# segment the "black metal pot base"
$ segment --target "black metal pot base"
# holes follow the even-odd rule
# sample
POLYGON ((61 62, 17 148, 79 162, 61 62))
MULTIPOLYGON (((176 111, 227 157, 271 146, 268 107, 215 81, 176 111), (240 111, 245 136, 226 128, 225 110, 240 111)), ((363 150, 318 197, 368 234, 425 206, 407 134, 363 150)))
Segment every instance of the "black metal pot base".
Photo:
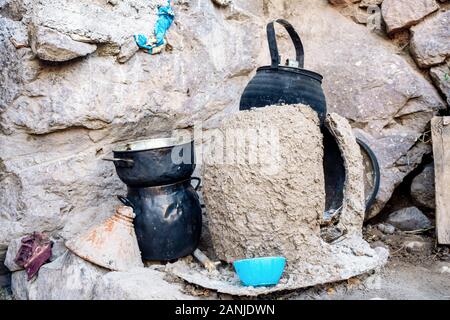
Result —
POLYGON ((128 193, 127 197, 118 197, 124 204, 133 207, 136 217, 134 221, 135 230, 143 261, 172 261, 192 254, 196 249, 200 241, 202 226, 202 211, 198 194, 191 184, 191 180, 199 178, 193 178, 188 180, 170 185, 164 186, 144 188, 128 188, 128 193))

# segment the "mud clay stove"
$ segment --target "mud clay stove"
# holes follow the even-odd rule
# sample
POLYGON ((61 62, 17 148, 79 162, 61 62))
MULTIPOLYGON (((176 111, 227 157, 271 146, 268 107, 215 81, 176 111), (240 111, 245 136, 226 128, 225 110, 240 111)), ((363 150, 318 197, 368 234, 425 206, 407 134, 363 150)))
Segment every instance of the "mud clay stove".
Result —
MULTIPOLYGON (((321 86, 322 76, 303 69, 304 53, 300 37, 286 20, 277 20, 288 32, 294 44, 297 56, 296 61, 288 61, 288 66, 281 66, 275 36, 274 23, 270 23, 267 28, 272 65, 260 68, 245 90, 241 100, 241 111, 226 118, 218 128, 224 137, 229 132, 238 129, 242 132, 261 132, 271 127, 278 135, 278 158, 261 155, 269 162, 256 165, 247 159, 233 163, 216 164, 206 158, 203 165, 204 195, 212 241, 217 258, 230 264, 237 260, 267 256, 285 256, 288 262, 285 274, 277 286, 264 288, 243 287, 231 268, 225 267, 213 272, 206 273, 196 265, 185 261, 179 261, 169 266, 171 272, 189 282, 226 294, 246 296, 256 296, 277 291, 290 290, 347 279, 383 266, 387 262, 388 252, 385 248, 372 249, 362 237, 362 230, 366 210, 376 194, 379 184, 378 165, 368 146, 355 138, 348 120, 334 113, 327 115, 325 98, 321 86)), ((227 144, 225 148, 230 148, 239 155, 249 151, 245 144, 227 144)), ((259 151, 268 150, 275 153, 271 145, 258 144, 259 151)), ((209 150, 206 154, 211 155, 220 150, 209 150)), ((210 147, 214 149, 214 143, 209 142, 210 147)))
MULTIPOLYGON (((290 290, 343 280, 377 269, 387 262, 388 252, 385 248, 372 249, 362 237, 362 228, 365 215, 364 174, 362 155, 348 121, 336 114, 328 115, 325 123, 335 135, 344 159, 346 175, 343 206, 338 219, 329 227, 322 226, 325 207, 325 186, 322 162, 323 154, 322 137, 318 115, 305 105, 275 106, 237 113, 225 121, 219 130, 239 129, 278 127, 280 135, 280 160, 278 173, 273 174, 263 166, 258 167, 250 163, 208 165, 207 159, 203 166, 203 191, 214 250, 218 258, 229 263, 239 259, 266 256, 284 256, 289 261, 284 275, 277 287, 244 288, 229 265, 212 272, 207 272, 197 264, 181 260, 166 267, 170 272, 191 283, 226 294, 246 296, 256 296, 277 291, 290 290), (324 240, 323 233, 340 231, 336 240, 330 243, 324 240)), ((246 151, 234 145, 240 153, 246 151)))

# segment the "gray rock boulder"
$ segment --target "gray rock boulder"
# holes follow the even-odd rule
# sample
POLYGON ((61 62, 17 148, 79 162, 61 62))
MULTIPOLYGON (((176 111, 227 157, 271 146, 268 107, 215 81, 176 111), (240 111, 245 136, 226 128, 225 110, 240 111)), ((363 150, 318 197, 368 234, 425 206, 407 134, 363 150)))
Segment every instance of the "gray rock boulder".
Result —
POLYGON ((23 238, 18 238, 11 241, 8 247, 4 264, 9 270, 9 271, 13 272, 21 270, 23 270, 23 268, 17 265, 14 261, 15 258, 19 250, 22 243, 21 240, 23 238))
POLYGON ((382 4, 383 2, 383 0, 363 0, 359 3, 359 7, 366 8, 370 6, 377 6, 382 4))
POLYGON ((84 260, 69 252, 67 252, 54 261, 41 267, 36 278, 31 281, 27 281, 27 276, 25 271, 17 271, 12 274, 12 284, 11 288, 15 298, 21 300, 89 300, 93 298, 93 291, 95 284, 108 270, 96 266, 84 260))
POLYGON ((436 209, 435 196, 435 178, 434 163, 426 166, 422 172, 418 176, 413 179, 411 186, 411 195, 414 201, 419 205, 431 209, 436 209))
POLYGON ((397 211, 390 214, 386 222, 392 225, 398 229, 404 231, 412 231, 424 229, 431 227, 432 225, 430 221, 418 208, 414 207, 408 207, 410 208, 405 208, 397 211))
POLYGON ((411 41, 411 52, 418 65, 424 68, 434 66, 443 63, 450 54, 450 10, 448 10, 430 18, 411 29, 412 34, 411 41))
POLYGON ((182 293, 182 288, 181 284, 171 283, 165 280, 166 273, 150 269, 141 268, 133 270, 129 272, 111 272, 102 277, 97 283, 94 289, 93 299, 100 300, 192 300, 192 297, 182 293))
POLYGON ((439 6, 435 0, 384 0, 382 4, 382 15, 386 24, 387 30, 388 33, 392 33, 412 26, 420 22, 425 17, 439 9, 439 6))
POLYGON ((155 270, 142 268, 133 270, 129 272, 111 272, 90 263, 67 251, 56 260, 41 267, 37 276, 29 282, 25 271, 17 271, 12 274, 12 289, 15 299, 24 300, 147 300, 189 300, 194 298, 182 293, 182 285, 175 283, 171 283, 165 280, 165 273, 155 270))
POLYGON ((450 59, 448 59, 446 63, 436 67, 434 67, 430 69, 430 75, 432 79, 435 84, 440 90, 447 100, 447 103, 450 107, 450 59))
POLYGON ((75 41, 68 36, 52 29, 40 26, 33 26, 30 28, 31 46, 32 50, 40 59, 48 61, 61 62, 70 60, 90 54, 96 51, 97 47, 96 45, 75 41))

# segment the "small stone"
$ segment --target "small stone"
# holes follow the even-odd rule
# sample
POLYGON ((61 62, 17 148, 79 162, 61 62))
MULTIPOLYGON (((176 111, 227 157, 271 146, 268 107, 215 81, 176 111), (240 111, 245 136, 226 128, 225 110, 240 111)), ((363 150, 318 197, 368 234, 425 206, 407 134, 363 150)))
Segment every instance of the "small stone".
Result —
POLYGON ((371 248, 375 249, 376 248, 383 248, 389 250, 389 248, 386 244, 381 241, 376 241, 370 244, 371 248))
POLYGON ((138 53, 139 48, 136 43, 133 37, 131 37, 123 44, 122 44, 117 60, 120 63, 124 63, 126 62, 134 56, 137 51, 138 53))
POLYGON ((40 26, 31 26, 30 30, 31 40, 31 47, 34 53, 42 60, 58 62, 66 61, 85 56, 92 53, 98 49, 96 45, 75 41, 69 36, 49 28, 40 26))
POLYGON ((356 10, 352 18, 353 18, 354 21, 360 24, 367 24, 371 15, 367 11, 363 10, 356 10))
MULTIPOLYGON (((369 290, 379 290, 382 288, 383 280, 381 276, 377 273, 375 273, 367 278, 364 282, 364 286, 369 290)), ((378 298, 374 298, 371 300, 380 299, 378 298)))
POLYGON ((422 172, 416 177, 414 179, 411 185, 411 195, 414 201, 419 205, 431 209, 436 209, 435 200, 435 185, 434 178, 435 180, 434 169, 434 163, 426 166, 422 172))
POLYGON ((228 7, 232 2, 232 0, 212 0, 213 3, 221 7, 228 7))
POLYGON ((12 27, 10 40, 16 49, 20 49, 22 48, 29 47, 28 34, 27 27, 23 24, 18 22, 14 22, 14 27, 13 29, 12 27))
POLYGON ((377 226, 378 230, 379 230, 385 234, 390 235, 394 234, 395 232, 395 227, 393 225, 389 224, 378 224, 377 226))
POLYGON ((425 17, 433 12, 437 11, 439 7, 435 0, 384 0, 382 4, 382 14, 387 27, 387 32, 392 33, 412 26, 420 22, 425 17))
POLYGON ((448 262, 441 262, 437 267, 438 270, 437 271, 442 274, 450 274, 450 263, 448 262))
POLYGON ((12 240, 8 246, 8 251, 7 249, 6 257, 4 263, 7 268, 12 272, 25 269, 15 264, 14 260, 18 252, 22 242, 21 241, 22 238, 15 238, 17 239, 12 240))
POLYGON ((404 246, 408 252, 413 253, 421 253, 425 252, 431 248, 431 244, 429 242, 423 241, 408 241, 404 243, 404 246))
POLYGON ((41 267, 35 280, 31 281, 27 281, 27 276, 25 271, 17 271, 12 274, 12 282, 11 287, 16 299, 23 300, 90 300, 93 296, 93 291, 95 284, 103 275, 107 273, 107 270, 96 266, 88 262, 69 252, 66 253, 54 261, 41 267))
POLYGON ((387 222, 398 229, 404 231, 412 231, 426 229, 431 227, 432 225, 430 221, 418 208, 414 207, 408 207, 410 208, 405 208, 392 213, 388 216, 387 222))
POLYGON ((411 47, 410 47, 412 55, 419 66, 423 68, 434 66, 443 63, 447 57, 450 57, 450 10, 448 10, 430 18, 416 26, 411 28, 411 47))
POLYGON ((377 6, 382 4, 383 2, 383 0, 362 0, 359 5, 359 7, 364 8, 366 8, 370 6, 377 6))
POLYGON ((450 267, 446 266, 442 266, 440 270, 441 273, 450 273, 450 267))

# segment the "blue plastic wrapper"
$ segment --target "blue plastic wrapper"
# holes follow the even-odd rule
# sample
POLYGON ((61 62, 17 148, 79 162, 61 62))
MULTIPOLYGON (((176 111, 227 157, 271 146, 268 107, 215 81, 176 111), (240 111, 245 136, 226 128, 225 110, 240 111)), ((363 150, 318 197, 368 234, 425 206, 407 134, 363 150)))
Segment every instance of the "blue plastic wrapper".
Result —
POLYGON ((137 45, 141 48, 148 50, 148 53, 152 54, 154 48, 161 46, 165 44, 165 40, 164 39, 167 32, 170 27, 175 19, 175 15, 171 6, 171 0, 168 0, 168 6, 161 6, 158 11, 158 19, 155 24, 154 31, 154 35, 156 40, 149 44, 149 39, 144 35, 141 34, 133 35, 137 45))

